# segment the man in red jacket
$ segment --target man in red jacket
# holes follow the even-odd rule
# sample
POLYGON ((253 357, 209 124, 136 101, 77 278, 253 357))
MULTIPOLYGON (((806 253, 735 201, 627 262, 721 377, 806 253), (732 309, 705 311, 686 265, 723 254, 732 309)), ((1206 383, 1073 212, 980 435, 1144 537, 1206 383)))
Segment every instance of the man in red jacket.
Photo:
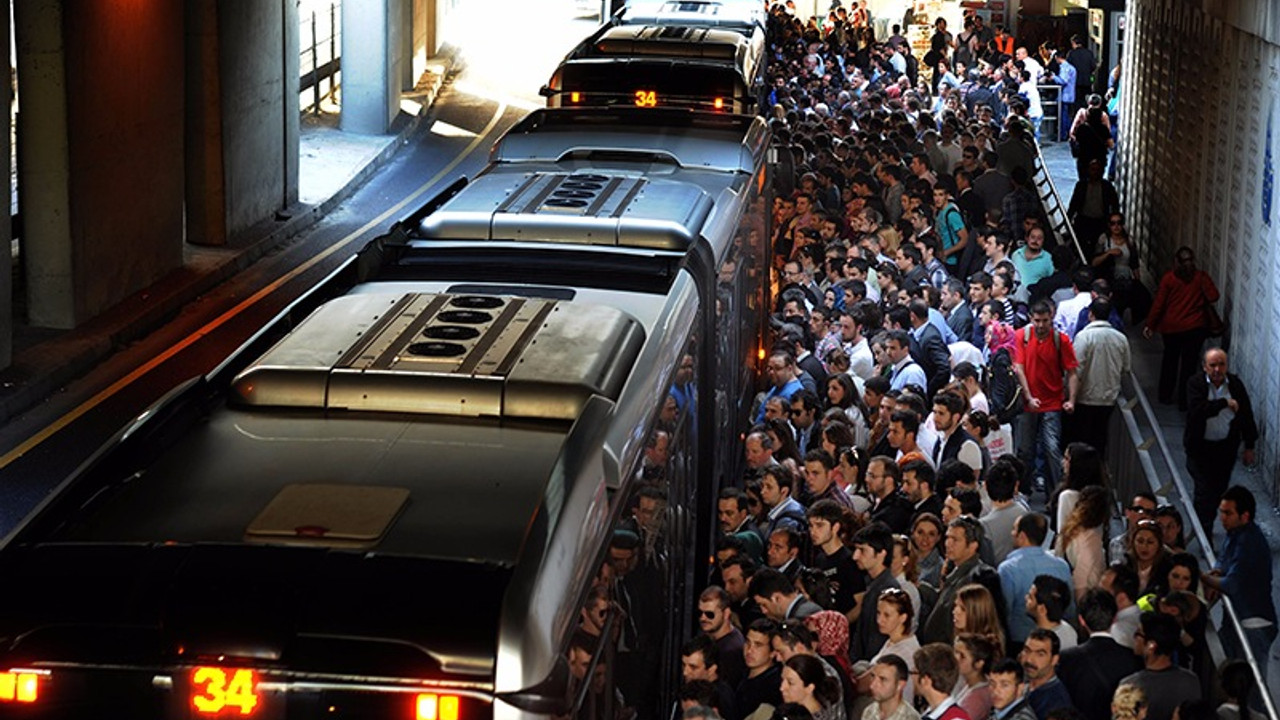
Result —
POLYGON ((1159 402, 1169 404, 1176 400, 1181 411, 1187 409, 1186 389, 1188 380, 1198 367, 1201 348, 1207 336, 1208 306, 1218 300, 1220 293, 1209 276, 1196 268, 1194 252, 1184 245, 1175 252, 1175 267, 1162 277, 1143 331, 1143 336, 1149 339, 1155 331, 1163 335, 1163 350, 1158 389, 1159 402))

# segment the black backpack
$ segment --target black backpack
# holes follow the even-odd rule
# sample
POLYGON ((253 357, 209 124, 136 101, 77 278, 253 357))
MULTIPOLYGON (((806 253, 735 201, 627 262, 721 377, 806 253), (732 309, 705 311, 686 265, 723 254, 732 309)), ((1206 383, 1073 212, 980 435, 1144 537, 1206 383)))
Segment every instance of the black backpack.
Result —
MULTIPOLYGON (((1006 424, 1022 413, 1024 404, 1023 390, 1014 370, 1011 351, 1007 348, 1000 348, 989 360, 987 370, 988 392, 989 403, 992 413, 1001 424, 1006 424)), ((1051 332, 1055 349, 1061 363, 1061 333, 1055 329, 1051 332)), ((1020 329, 1024 346, 1030 342, 1033 330, 1032 326, 1027 325, 1020 329)))
POLYGON ((989 403, 993 417, 1001 424, 1008 424, 1023 411, 1023 391, 1013 367, 1011 352, 1008 348, 1001 348, 992 355, 987 366, 987 379, 989 403))

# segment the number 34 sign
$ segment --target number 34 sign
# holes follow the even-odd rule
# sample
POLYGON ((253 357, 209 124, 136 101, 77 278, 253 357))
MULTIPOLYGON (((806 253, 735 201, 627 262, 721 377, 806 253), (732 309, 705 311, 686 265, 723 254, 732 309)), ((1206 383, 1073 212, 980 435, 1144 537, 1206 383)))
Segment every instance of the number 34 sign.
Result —
POLYGON ((200 667, 195 669, 192 676, 193 687, 192 704, 198 713, 212 715, 230 711, 246 716, 252 713, 258 704, 256 673, 252 670, 243 668, 227 669, 212 667, 200 667))

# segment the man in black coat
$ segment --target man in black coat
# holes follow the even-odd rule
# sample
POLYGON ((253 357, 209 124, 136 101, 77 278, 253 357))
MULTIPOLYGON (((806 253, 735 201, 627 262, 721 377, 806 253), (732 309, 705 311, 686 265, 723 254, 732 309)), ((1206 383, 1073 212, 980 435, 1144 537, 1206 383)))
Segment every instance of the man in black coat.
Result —
POLYGON ((1091 258, 1096 248, 1097 239, 1108 231, 1108 218, 1121 210, 1118 193, 1114 185, 1103 176, 1104 164, 1095 158, 1088 163, 1086 175, 1077 182, 1072 193, 1067 212, 1086 255, 1091 258))
POLYGON ((870 511, 870 521, 875 522, 883 522, 894 534, 907 534, 910 530, 910 525, 914 510, 913 504, 900 490, 902 482, 902 471, 893 458, 886 456, 875 456, 869 461, 866 473, 867 486, 872 496, 873 505, 870 511))
POLYGON ((1111 720, 1110 704, 1112 696, 1121 679, 1140 669, 1137 657, 1132 650, 1120 644, 1107 632, 1117 612, 1117 605, 1113 596, 1101 588, 1090 588, 1081 598, 1079 604, 1080 625, 1089 631, 1089 638, 1081 644, 1061 652, 1057 674, 1066 687, 1076 709, 1080 711, 1085 720, 1111 720))
POLYGON ((1254 448, 1258 437, 1258 431, 1248 393, 1239 377, 1228 372, 1228 358, 1226 352, 1217 347, 1205 352, 1203 363, 1204 373, 1192 375, 1187 384, 1188 411, 1183 441, 1187 457, 1186 467, 1195 482, 1194 501, 1197 516, 1207 534, 1211 534, 1220 498, 1227 489, 1242 441, 1244 445, 1243 459, 1246 465, 1253 465, 1255 458, 1254 448))
POLYGON ((940 331, 929 322, 929 306, 923 299, 915 298, 908 305, 911 327, 911 355, 924 371, 928 382, 927 393, 930 398, 940 389, 946 385, 950 378, 950 353, 940 331))

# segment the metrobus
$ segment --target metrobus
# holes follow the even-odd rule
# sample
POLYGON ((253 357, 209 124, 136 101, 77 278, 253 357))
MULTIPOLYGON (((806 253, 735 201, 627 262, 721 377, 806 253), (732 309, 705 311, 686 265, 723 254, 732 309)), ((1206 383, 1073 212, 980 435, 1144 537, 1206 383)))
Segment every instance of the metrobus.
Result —
POLYGON ((459 181, 389 228, 225 359, 218 367, 177 387, 102 447, 0 544, 0 716, 29 718, 368 717, 434 720, 591 716, 624 701, 646 718, 664 714, 679 679, 678 645, 696 630, 691 615, 712 548, 718 487, 741 472, 737 436, 747 419, 767 311, 768 131, 760 118, 656 109, 538 110, 508 131, 477 178, 459 181), (569 663, 581 611, 601 596, 630 613, 610 612, 604 637, 569 663))

